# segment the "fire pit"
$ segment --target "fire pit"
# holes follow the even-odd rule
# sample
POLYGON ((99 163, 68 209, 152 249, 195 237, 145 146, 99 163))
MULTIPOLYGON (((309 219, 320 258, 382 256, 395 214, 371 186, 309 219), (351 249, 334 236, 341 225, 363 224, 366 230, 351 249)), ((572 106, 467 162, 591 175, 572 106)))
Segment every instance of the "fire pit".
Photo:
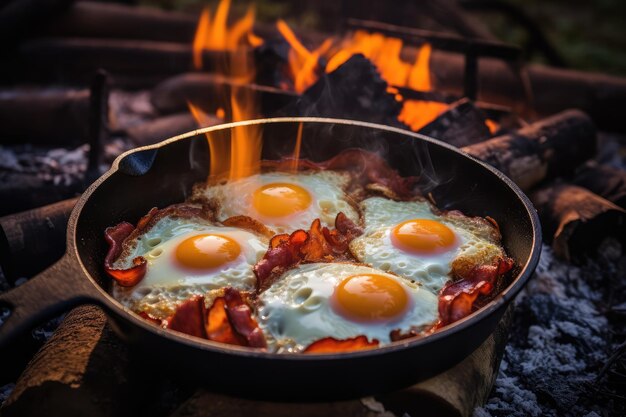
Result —
MULTIPOLYGON (((463 415, 622 414, 626 408, 620 388, 624 382, 624 298, 626 215, 625 131, 618 112, 626 101, 626 78, 527 64, 522 49, 497 40, 454 2, 430 3, 417 13, 407 2, 405 17, 381 10, 375 5, 321 2, 316 10, 328 19, 314 31, 281 20, 258 22, 253 9, 232 9, 228 0, 194 15, 106 3, 52 1, 36 9, 31 2, 15 0, 0 8, 0 23, 12 46, 4 52, 0 98, 1 145, 0 154, 0 258, 2 291, 17 286, 50 266, 64 254, 68 216, 78 197, 123 151, 157 142, 201 127, 265 117, 303 116, 340 118, 377 123, 439 139, 500 170, 530 197, 541 219, 545 243, 537 273, 492 334, 474 353, 450 370, 409 388, 365 398, 330 403, 286 404, 223 396, 191 381, 162 374, 116 336, 97 307, 79 307, 20 338, 1 351, 3 415, 64 414, 130 415, 149 411, 158 415, 235 414, 303 414, 404 415, 463 415)), ((239 130, 226 145, 208 136, 211 172, 238 169, 241 176, 249 175, 251 146, 258 132, 239 130)), ((2 322, 11 314, 0 305, 2 322)), ((298 158, 299 147, 289 150, 298 158)))

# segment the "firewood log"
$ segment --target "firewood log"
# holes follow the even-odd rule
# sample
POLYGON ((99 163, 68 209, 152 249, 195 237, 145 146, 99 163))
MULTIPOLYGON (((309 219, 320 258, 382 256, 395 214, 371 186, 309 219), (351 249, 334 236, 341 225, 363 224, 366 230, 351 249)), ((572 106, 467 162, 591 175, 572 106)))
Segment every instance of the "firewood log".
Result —
POLYGON ((0 92, 0 124, 2 128, 2 143, 12 142, 51 145, 55 146, 62 145, 71 146, 88 142, 89 136, 89 128, 90 94, 89 90, 77 90, 61 89, 39 90, 20 88, 0 92))
POLYGON ((276 403, 235 398, 211 393, 198 386, 194 395, 184 401, 192 387, 174 383, 157 369, 147 369, 111 331, 102 312, 96 307, 82 306, 69 313, 54 335, 34 358, 17 382, 15 388, 1 410, 3 416, 32 415, 61 416, 108 416, 167 415, 174 409, 173 416, 231 416, 344 415, 376 417, 409 414, 469 417, 476 406, 485 402, 496 376, 510 326, 511 308, 493 334, 467 359, 444 373, 400 392, 372 398, 320 403, 276 403))
POLYGON ((461 147, 471 145, 488 139, 491 135, 489 129, 485 123, 486 118, 482 111, 475 106, 472 102, 467 99, 463 99, 451 104, 449 109, 440 115, 434 120, 419 130, 419 133, 441 140, 457 147, 461 147))
POLYGON ((0 217, 0 266, 5 276, 10 283, 14 283, 18 277, 30 277, 41 271, 61 257, 65 250, 66 227, 69 216, 78 199, 74 198, 31 210, 11 215, 0 217))
POLYGON ((626 171, 595 163, 590 163, 582 166, 576 173, 572 181, 574 185, 586 188, 604 198, 612 202, 621 207, 626 209, 626 171))
POLYGON ((552 179, 558 176, 572 174, 579 165, 594 155, 596 147, 596 133, 594 125, 586 114, 577 110, 568 110, 523 128, 515 132, 462 148, 463 150, 473 156, 484 161, 498 169, 508 176, 521 188, 526 191, 543 181, 547 179, 552 179))
POLYGON ((163 403, 158 385, 158 369, 137 368, 129 349, 114 335, 100 309, 93 306, 81 306, 69 313, 54 334, 35 356, 18 380, 13 391, 2 407, 1 413, 3 417, 20 416, 48 416, 52 417, 93 416, 97 417, 151 415, 163 403))
MULTIPOLYGON (((479 90, 478 100, 511 107, 528 117, 544 117, 571 108, 578 108, 589 114, 596 125, 605 130, 625 131, 626 125, 622 122, 621 105, 626 99, 626 78, 594 73, 534 65, 526 65, 519 74, 515 66, 498 59, 486 58, 480 60, 478 79, 479 90)), ((430 67, 432 72, 436 90, 453 94, 462 94, 464 83, 464 60, 462 55, 443 51, 434 51, 431 57, 430 67)))
POLYGON ((170 115, 164 116, 145 123, 134 126, 126 130, 126 133, 136 146, 143 146, 153 144, 158 142, 196 129, 200 127, 206 127, 221 123, 224 121, 216 116, 207 116, 210 120, 205 120, 203 125, 199 126, 190 113, 178 113, 170 115))
POLYGON ((259 99, 261 111, 265 116, 270 116, 297 99, 299 95, 295 93, 270 87, 253 84, 242 84, 226 77, 213 74, 197 73, 186 73, 169 78, 158 85, 152 90, 151 101, 156 109, 165 114, 187 110, 187 102, 191 102, 206 112, 215 114, 217 102, 221 105, 230 101, 232 87, 246 88, 259 99))
POLYGON ((604 239, 611 237, 626 243, 626 211, 605 199, 584 188, 568 184, 552 184, 537 190, 530 195, 531 199, 538 211, 542 223, 544 235, 551 241, 555 254, 567 260, 576 260, 581 258, 585 255, 594 255, 604 239))

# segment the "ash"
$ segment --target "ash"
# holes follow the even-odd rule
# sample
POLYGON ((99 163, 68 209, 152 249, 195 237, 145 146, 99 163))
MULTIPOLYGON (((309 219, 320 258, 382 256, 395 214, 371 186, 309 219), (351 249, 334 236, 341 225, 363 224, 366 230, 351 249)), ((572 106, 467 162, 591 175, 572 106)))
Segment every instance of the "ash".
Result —
POLYGON ((626 379, 624 373, 626 358, 624 345, 626 300, 624 289, 626 285, 626 260, 618 243, 611 241, 600 246, 596 260, 587 260, 581 267, 557 260, 548 246, 543 247, 541 259, 535 274, 517 300, 512 332, 491 397, 484 406, 475 410, 474 417, 518 416, 591 416, 625 415, 626 405, 623 389, 626 379))

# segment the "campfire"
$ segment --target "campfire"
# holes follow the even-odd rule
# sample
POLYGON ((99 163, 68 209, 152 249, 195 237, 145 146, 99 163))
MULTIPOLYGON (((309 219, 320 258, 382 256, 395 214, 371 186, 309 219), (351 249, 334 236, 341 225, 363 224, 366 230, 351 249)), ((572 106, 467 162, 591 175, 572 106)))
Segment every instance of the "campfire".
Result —
MULTIPOLYGON (((399 16, 376 19, 379 6, 344 4, 336 8, 323 1, 328 22, 313 30, 297 24, 287 16, 269 21, 258 19, 255 7, 223 0, 194 14, 99 2, 48 2, 39 8, 27 1, 13 0, 0 9, 0 32, 6 33, 9 44, 3 54, 0 114, 3 141, 0 145, 0 249, 3 290, 20 284, 52 265, 64 253, 67 221, 79 195, 126 150, 155 143, 193 130, 225 123, 276 117, 323 117, 376 123, 438 139, 501 171, 528 195, 540 216, 547 255, 558 271, 589 271, 607 262, 603 294, 609 294, 603 314, 618 335, 604 346, 606 359, 596 378, 615 413, 624 411, 623 396, 615 387, 624 383, 623 302, 624 245, 626 234, 626 165, 624 161, 626 130, 620 116, 626 97, 626 78, 528 63, 521 48, 495 39, 454 2, 416 12, 407 8, 417 24, 410 26, 399 16), (440 17, 444 9, 448 27, 432 27, 428 19, 440 17)), ((184 385, 133 364, 134 356, 109 328, 102 313, 93 307, 78 307, 63 318, 57 318, 0 354, 14 357, 0 383, 6 387, 6 415, 34 412, 33 398, 61 415, 72 407, 58 398, 75 398, 87 415, 95 409, 110 414, 129 413, 116 404, 127 402, 137 412, 149 400, 150 410, 160 415, 181 415, 220 402, 223 413, 261 408, 280 415, 285 406, 224 397, 194 385, 184 385), (111 365, 116 375, 94 383, 111 365), (87 403, 90 398, 102 399, 102 406, 87 403)), ((489 399, 509 332, 519 339, 520 314, 510 309, 496 331, 478 351, 451 370, 405 391, 340 403, 307 405, 303 410, 313 414, 417 413, 421 407, 466 416, 489 399), (462 379, 470 371, 481 375, 471 390, 462 379), (432 396, 445 406, 436 409, 432 396)), ((210 132, 205 134, 210 152, 210 177, 236 180, 261 172, 263 140, 259 124, 236 126, 229 137, 210 132)), ((303 130, 301 124, 290 148, 283 151, 291 172, 299 171, 303 130)), ((551 273, 545 265, 539 268, 543 283, 551 273)))

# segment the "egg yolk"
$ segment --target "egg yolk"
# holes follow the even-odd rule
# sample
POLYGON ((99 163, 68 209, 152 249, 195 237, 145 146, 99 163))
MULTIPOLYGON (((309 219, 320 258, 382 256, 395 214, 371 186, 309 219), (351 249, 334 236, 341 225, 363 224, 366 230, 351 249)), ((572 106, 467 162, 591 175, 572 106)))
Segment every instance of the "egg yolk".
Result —
POLYGON ((190 269, 201 270, 216 268, 234 260, 239 256, 241 249, 238 243, 232 239, 225 236, 210 234, 202 234, 187 238, 178 245, 175 251, 175 259, 183 266, 190 269))
POLYGON ((269 217, 282 217, 290 215, 306 209, 311 203, 311 196, 307 190, 295 184, 283 183, 271 183, 263 186, 255 191, 253 195, 253 206, 260 214, 269 217))
POLYGON ((365 321, 369 322, 393 319, 405 311, 408 304, 408 294, 402 285, 392 278, 386 276, 374 274, 361 274, 351 276, 345 279, 337 286, 333 295, 333 305, 339 314, 356 321, 365 321))
POLYGON ((428 219, 413 219, 401 223, 394 227, 391 233, 391 240, 394 245, 405 251, 426 254, 444 251, 454 246, 456 240, 454 232, 447 226, 437 221, 428 219))

